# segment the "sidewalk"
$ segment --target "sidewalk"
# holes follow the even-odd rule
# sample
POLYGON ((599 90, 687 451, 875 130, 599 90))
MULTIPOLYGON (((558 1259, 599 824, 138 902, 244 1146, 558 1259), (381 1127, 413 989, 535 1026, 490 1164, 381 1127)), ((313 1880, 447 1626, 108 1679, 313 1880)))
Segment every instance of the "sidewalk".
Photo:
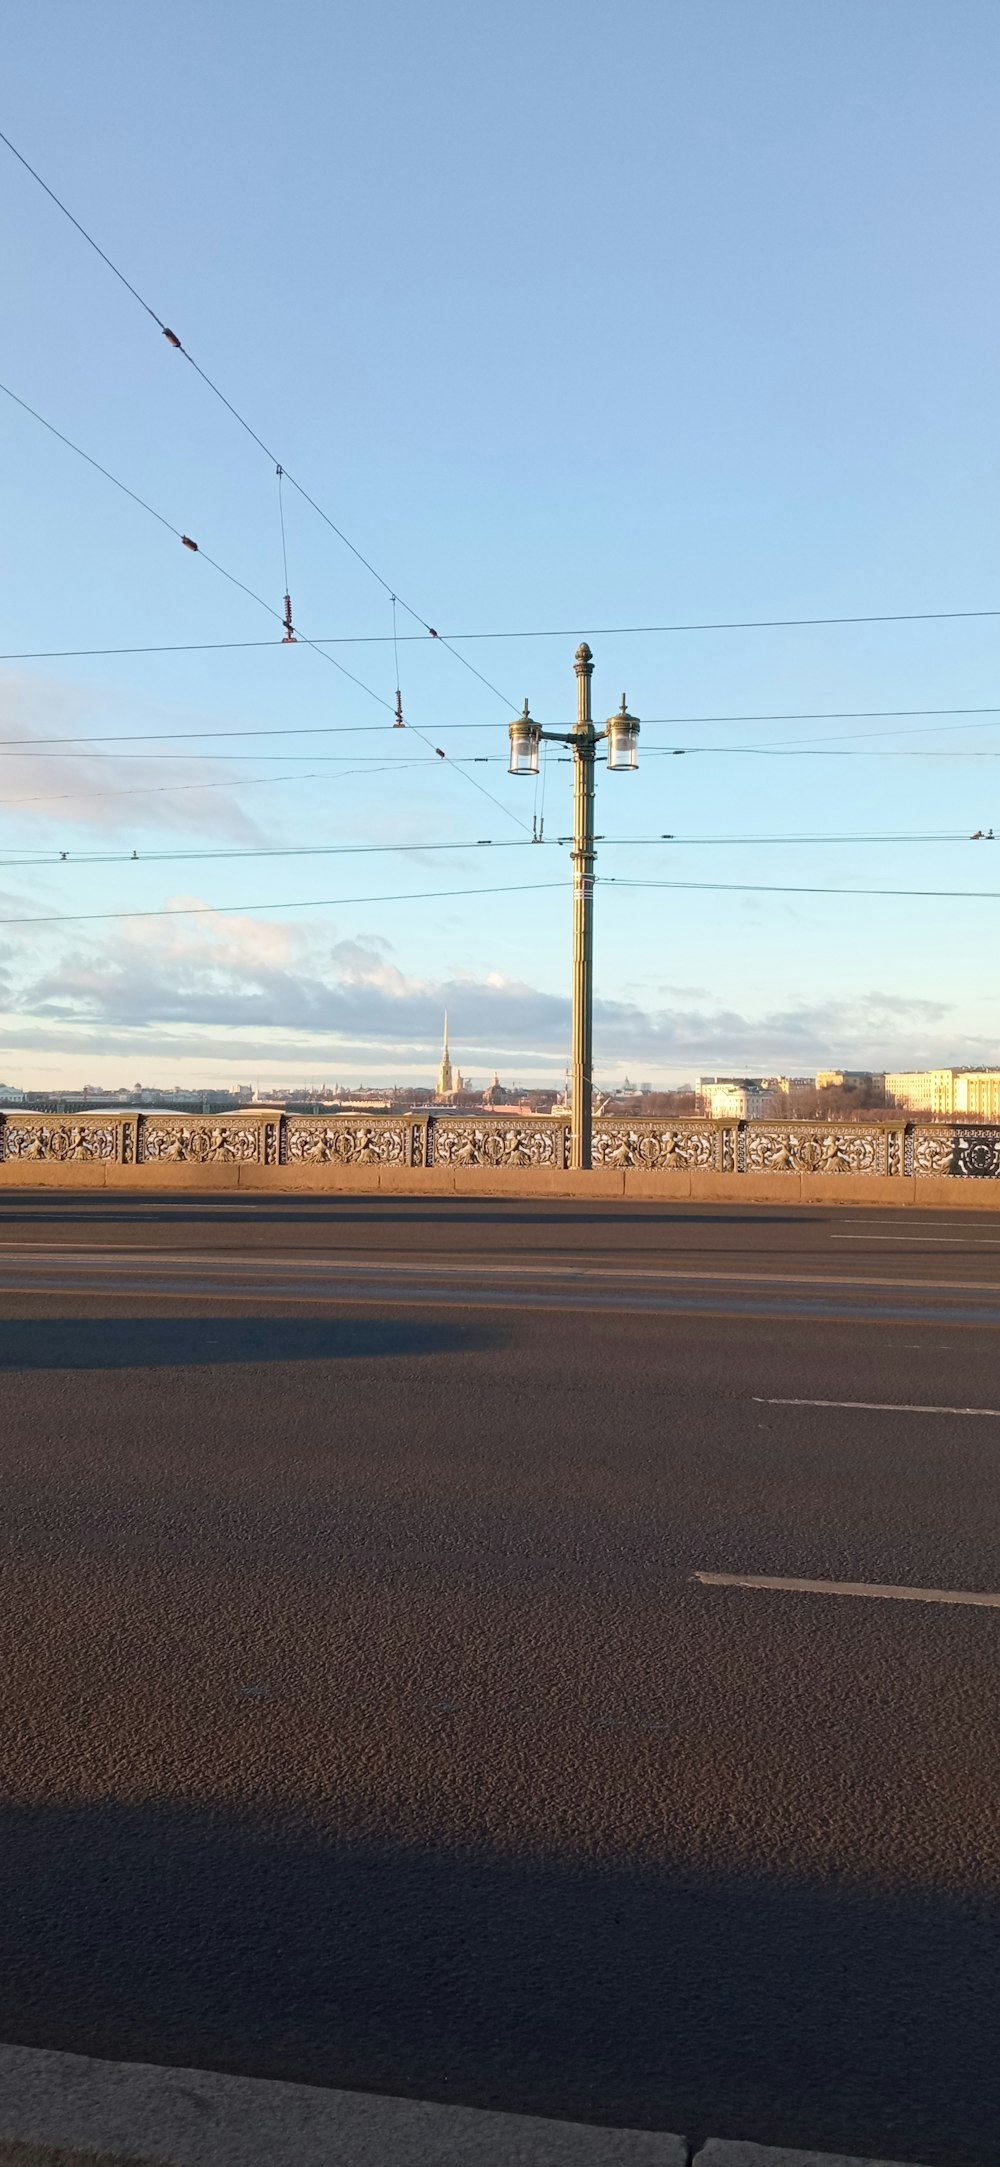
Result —
POLYGON ((117 2063, 27 2048, 0 2046, 0 2167, 900 2167, 894 2163, 769 2148, 714 2137, 693 2148, 682 2135, 606 2128, 409 2100, 140 2064, 117 2063))

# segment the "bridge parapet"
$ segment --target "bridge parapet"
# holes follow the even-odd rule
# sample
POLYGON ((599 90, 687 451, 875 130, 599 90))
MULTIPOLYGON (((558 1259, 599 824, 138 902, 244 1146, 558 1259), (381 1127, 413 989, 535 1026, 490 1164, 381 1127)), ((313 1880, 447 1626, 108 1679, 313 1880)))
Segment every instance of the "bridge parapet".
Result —
MULTIPOLYGON (((569 1129, 565 1116, 437 1112, 425 1114, 290 1114, 279 1108, 246 1108, 229 1113, 202 1116, 151 1109, 56 1114, 7 1109, 0 1114, 0 1181, 7 1169, 133 1167, 166 1177, 175 1168, 245 1167, 272 1170, 278 1186, 284 1168, 383 1169, 432 1175, 435 1168, 554 1175, 567 1170, 569 1129)), ((750 1176, 858 1177, 1000 1181, 1000 1124, 910 1121, 900 1118, 857 1122, 635 1118, 610 1116, 594 1120, 593 1163, 597 1172, 750 1176)))

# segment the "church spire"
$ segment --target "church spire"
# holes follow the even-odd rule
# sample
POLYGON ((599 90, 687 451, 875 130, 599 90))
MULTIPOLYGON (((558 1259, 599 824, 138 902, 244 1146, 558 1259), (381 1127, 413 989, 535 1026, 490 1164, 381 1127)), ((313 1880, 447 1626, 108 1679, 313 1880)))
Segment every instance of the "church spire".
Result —
POLYGON ((452 1066, 450 1059, 448 1035, 448 1015, 446 1010, 444 1016, 444 1028, 442 1058, 439 1071, 436 1097, 445 1098, 452 1096, 455 1088, 452 1066))

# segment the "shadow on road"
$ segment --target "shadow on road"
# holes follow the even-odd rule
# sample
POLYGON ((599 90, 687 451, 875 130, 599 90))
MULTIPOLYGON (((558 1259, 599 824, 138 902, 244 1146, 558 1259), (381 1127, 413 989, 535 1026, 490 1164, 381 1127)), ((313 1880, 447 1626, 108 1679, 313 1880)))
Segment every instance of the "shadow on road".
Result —
POLYGON ((50 1223, 204 1225, 207 1213, 211 1224, 343 1225, 400 1223, 405 1225, 594 1226, 706 1225, 714 1219, 727 1225, 773 1226, 826 1218, 826 1207, 799 1207, 787 1211, 774 1207, 740 1210, 710 1203, 687 1211, 671 1205, 658 1210, 651 1204, 616 1209, 612 1203, 593 1209, 555 1198, 543 1206, 518 1207, 491 1202, 440 1201, 432 1207, 415 1197, 409 1205, 314 1198, 250 1200, 220 1204, 217 1194, 151 1201, 138 1195, 126 1205, 100 1196, 15 1205, 10 1197, 0 1194, 0 1220, 5 1225, 50 1223))
POLYGON ((406 1849, 369 1851, 279 1825, 256 1831, 226 1809, 86 1805, 0 1811, 0 2038, 111 2057, 196 2065, 589 2119, 746 2137, 950 2167, 995 2167, 1000 2160, 1000 2084, 995 1989, 998 1934, 995 1909, 950 1895, 681 1875, 641 1867, 580 1870, 406 1849))
POLYGON ((220 1316, 37 1318, 0 1321, 0 1375, 23 1371, 88 1371, 214 1365, 369 1360, 400 1356, 474 1353, 504 1345, 507 1334, 486 1324, 430 1320, 414 1321, 394 1316, 287 1318, 224 1314, 220 1316))

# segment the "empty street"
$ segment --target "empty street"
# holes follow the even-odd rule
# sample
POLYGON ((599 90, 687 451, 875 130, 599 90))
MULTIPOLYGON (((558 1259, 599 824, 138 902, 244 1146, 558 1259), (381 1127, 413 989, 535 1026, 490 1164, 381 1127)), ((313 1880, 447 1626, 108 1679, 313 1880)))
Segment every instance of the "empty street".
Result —
POLYGON ((1000 2071, 995 2018, 1000 1874, 1000 1214, 836 1209, 67 1194, 7 1190, 0 1202, 0 1451, 3 1569, 0 2034, 3 2040, 573 2117, 968 2167, 1000 2164, 1000 2071))

